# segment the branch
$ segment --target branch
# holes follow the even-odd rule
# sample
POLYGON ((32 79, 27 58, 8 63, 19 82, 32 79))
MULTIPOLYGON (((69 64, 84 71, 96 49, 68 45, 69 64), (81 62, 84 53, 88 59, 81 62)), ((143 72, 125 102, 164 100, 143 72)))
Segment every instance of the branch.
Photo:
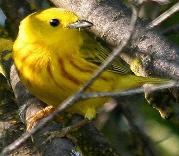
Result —
MULTIPOLYGON (((147 24, 138 19, 138 23, 136 27, 136 32, 132 39, 132 41, 128 50, 127 48, 125 53, 121 53, 121 57, 134 68, 132 69, 137 75, 146 76, 156 76, 170 78, 177 80, 179 77, 179 48, 167 41, 165 37, 161 36, 159 32, 155 30, 146 30, 147 24), (136 59, 139 61, 134 61, 136 59)), ((69 10, 73 11, 82 18, 91 21, 94 25, 91 31, 105 40, 111 45, 114 46, 118 45, 121 40, 126 37, 126 33, 129 29, 130 15, 130 11, 123 5, 121 1, 115 0, 92 1, 86 0, 51 0, 56 6, 65 8, 69 10)))
MULTIPOLYGON (((102 153, 107 154, 112 156, 115 155, 119 155, 119 154, 115 152, 109 144, 104 138, 91 123, 77 130, 74 136, 78 142, 77 141, 77 145, 71 139, 64 137, 65 138, 60 138, 56 137, 47 142, 45 141, 50 137, 44 134, 55 131, 60 131, 63 127, 62 123, 57 123, 53 121, 53 123, 51 120, 51 122, 41 129, 36 133, 33 136, 33 140, 38 148, 44 156, 45 155, 63 155, 65 156, 73 153, 71 152, 77 152, 76 147, 78 145, 83 152, 87 155, 92 152, 94 156, 102 153), (88 140, 88 141, 84 143, 84 140, 88 140)), ((32 116, 40 110, 43 109, 44 104, 30 94, 21 83, 14 67, 14 65, 11 69, 11 84, 17 100, 18 105, 21 109, 21 118, 24 123, 26 123, 27 119, 32 116)), ((1 155, 4 155, 10 152, 20 146, 20 144, 19 139, 20 141, 23 137, 23 142, 28 138, 29 134, 25 133, 10 146, 9 145, 6 149, 7 153, 5 152, 1 155)), ((73 116, 72 118, 74 123, 78 122, 81 118, 73 116)), ((64 122, 68 122, 65 119, 64 122)))
POLYGON ((179 2, 174 5, 169 9, 162 14, 154 20, 149 24, 149 28, 152 28, 158 25, 168 18, 175 13, 179 11, 179 2))
MULTIPOLYGON (((11 69, 12 63, 12 58, 6 59, 9 57, 11 46, 5 43, 8 43, 12 45, 12 42, 7 40, 7 41, 1 42, 1 48, 4 47, 3 52, 0 52, 0 73, 3 72, 3 74, 8 80, 11 84, 13 91, 15 95, 17 104, 20 108, 19 114, 22 122, 26 123, 27 119, 32 116, 44 107, 44 104, 31 95, 24 87, 21 83, 14 67, 14 65, 11 69), (11 74, 11 80, 9 79, 11 74)), ((64 155, 76 154, 80 155, 76 149, 76 143, 72 142, 72 140, 68 138, 60 138, 54 137, 56 138, 51 139, 51 142, 46 142, 47 136, 45 135, 47 132, 60 131, 62 127, 62 123, 57 123, 52 121, 33 136, 33 143, 28 140, 28 143, 23 144, 19 149, 16 148, 13 154, 18 152, 24 155, 25 152, 32 153, 35 155, 34 150, 34 142, 38 149, 44 155, 64 155)), ((92 124, 89 124, 85 127, 80 129, 77 133, 75 137, 79 139, 78 143, 80 147, 86 153, 93 153, 93 155, 99 155, 99 153, 104 153, 111 156, 115 155, 119 155, 114 151, 110 145, 92 124), (86 142, 84 144, 84 140, 91 140, 86 142)), ((22 123, 20 127, 15 126, 8 128, 8 123, 6 119, 6 122, 0 123, 0 126, 6 125, 6 130, 0 129, 3 133, 1 140, 2 145, 1 150, 5 146, 12 142, 17 139, 17 137, 21 136, 22 132, 22 123), (17 133, 19 135, 13 135, 17 133)), ((7 102, 2 106, 9 109, 15 111, 15 117, 17 117, 17 110, 13 108, 17 105, 11 102, 11 96, 5 93, 7 92, 2 88, 8 88, 3 85, 4 80, 3 82, 0 78, 0 103, 7 102)), ((3 113, 3 118, 10 117, 10 112, 5 112, 0 109, 3 113)), ((18 147, 18 144, 14 144, 14 147, 18 147)), ((10 87, 7 93, 11 92, 10 87)), ((72 120, 77 120, 74 116, 72 120)), ((14 23, 14 27, 16 27, 16 23, 14 23)), ((9 150, 12 152, 13 148, 9 150)), ((18 123, 20 122, 18 117, 18 123)), ((16 19, 15 16, 12 17, 16 19)), ((14 95, 13 98, 14 101, 14 95)))
MULTIPOLYGON (((85 83, 76 93, 68 98, 58 106, 56 110, 45 118, 41 120, 39 124, 31 130, 32 131, 28 133, 28 132, 25 133, 20 137, 8 146, 6 148, 5 147, 1 153, 3 155, 5 155, 15 149, 28 139, 31 135, 35 134, 39 130, 48 122, 52 120, 55 116, 60 114, 62 113, 68 108, 81 99, 81 95, 96 79, 105 69, 115 58, 128 43, 133 34, 135 27, 135 26, 137 19, 137 13, 138 13, 135 7, 133 5, 132 8, 133 13, 131 19, 130 25, 129 26, 129 30, 127 33, 127 34, 119 44, 120 45, 116 47, 111 54, 106 60, 92 76, 90 80, 85 83)), ((12 71, 11 77, 14 78, 14 74, 12 71)), ((14 86, 14 84, 13 80, 11 80, 12 82, 12 86, 14 86)), ((17 78, 15 78, 15 81, 17 81, 17 78)), ((15 92, 16 86, 15 88, 13 87, 15 92)), ((16 97, 18 100, 17 94, 16 97)), ((16 84, 18 83, 16 82, 14 83, 16 84)), ((109 148, 108 151, 110 151, 109 148)), ((21 95, 23 95, 22 93, 21 95)), ((19 80, 18 81, 19 83, 19 80)))
MULTIPOLYGON (((20 120, 18 116, 17 108, 18 110, 18 108, 15 102, 14 101, 14 96, 9 86, 8 85, 6 78, 0 72, 0 137, 0 150, 1 150, 10 143, 19 137, 23 132, 24 126, 20 120)), ((11 154, 15 156, 20 155, 25 155, 29 156, 33 154, 33 155, 37 156, 39 152, 38 151, 29 139, 26 143, 21 146, 21 148, 15 150, 15 151, 11 154)), ((0 66, 1 68, 1 64, 0 66)))
MULTIPOLYGON (((65 0, 67 1, 53 1, 59 4, 61 3, 64 6, 68 3, 69 6, 66 6, 69 9, 71 9, 79 14, 81 13, 81 17, 85 17, 94 23, 95 27, 94 27, 93 31, 96 31, 99 36, 102 36, 113 46, 121 44, 114 52, 110 57, 105 63, 105 64, 101 66, 100 70, 95 73, 91 80, 86 83, 76 94, 64 101, 58 109, 53 113, 45 119, 44 119, 33 129, 31 133, 26 133, 12 144, 3 150, 2 154, 5 154, 9 152, 13 149, 17 147, 38 130, 46 123, 52 119, 56 114, 63 112, 66 108, 70 106, 75 102, 80 99, 81 93, 94 81, 96 77, 100 75, 102 71, 106 68, 106 66, 119 52, 119 50, 123 49, 126 45, 131 36, 132 32, 129 36, 125 32, 131 32, 131 25, 129 25, 130 18, 127 12, 128 10, 123 7, 122 5, 120 6, 119 2, 114 0, 102 1, 89 1, 85 0, 81 1, 69 0, 71 1, 65 0), (119 41, 124 40, 123 43, 119 41), (99 16, 100 18, 96 18, 99 16), (86 7, 86 9, 83 8, 86 7)), ((177 69, 177 63, 173 61, 178 58, 177 48, 171 45, 165 41, 163 41, 163 38, 157 35, 152 31, 146 31, 144 26, 139 22, 137 27, 137 31, 134 36, 132 40, 131 47, 137 51, 133 54, 128 53, 130 54, 124 53, 120 55, 129 63, 132 64, 133 57, 138 56, 141 61, 144 57, 144 54, 152 58, 153 59, 149 59, 151 64, 148 70, 149 64, 146 60, 142 61, 143 65, 147 72, 145 73, 139 73, 142 75, 147 75, 148 72, 152 73, 152 75, 160 76, 164 76, 171 77, 177 79, 178 77, 177 73, 173 73, 173 71, 169 70, 171 67, 166 64, 162 64, 166 62, 169 63, 174 63, 173 66, 177 69), (161 46, 165 48, 165 50, 161 50, 161 46), (165 67, 163 70, 160 66, 165 67), (158 44, 154 43, 155 40, 158 44)))
MULTIPOLYGON (((131 69, 136 75, 143 76, 161 77, 174 79, 175 80, 179 80, 179 48, 167 40, 158 30, 148 29, 148 23, 138 20, 135 33, 133 36, 130 44, 123 53, 120 53, 120 56, 130 65, 131 69)), ((129 29, 130 16, 131 12, 122 4, 122 1, 114 0, 93 1, 83 0, 51 0, 56 6, 64 8, 72 11, 76 13, 80 18, 85 19, 92 22, 94 25, 91 31, 96 35, 102 38, 106 41, 112 46, 116 46, 126 35, 126 33, 129 29)), ((168 118, 169 114, 173 114, 171 111, 174 107, 169 106, 166 104, 165 108, 161 108, 161 103, 155 103, 156 108, 161 112, 166 112, 161 114, 167 114, 168 118), (168 112, 168 107, 170 111, 168 112)), ((153 105, 150 99, 147 100, 153 105)), ((146 97, 150 97, 148 94, 146 97)), ((170 98, 169 100, 166 102, 170 102, 170 98)), ((179 112, 175 112, 176 115, 179 112)))
POLYGON ((133 95, 138 94, 144 93, 144 91, 152 92, 161 90, 170 88, 175 87, 179 87, 179 84, 175 82, 171 81, 169 83, 161 85, 153 86, 155 85, 150 86, 146 86, 145 90, 143 87, 142 87, 134 89, 132 89, 124 91, 107 92, 94 92, 84 93, 81 95, 81 99, 95 98, 100 97, 121 97, 133 95))

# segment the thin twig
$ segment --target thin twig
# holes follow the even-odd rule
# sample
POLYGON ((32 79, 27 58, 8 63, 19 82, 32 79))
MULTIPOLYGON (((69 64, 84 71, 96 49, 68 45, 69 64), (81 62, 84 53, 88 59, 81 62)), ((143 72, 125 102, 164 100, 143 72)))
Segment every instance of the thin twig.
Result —
POLYGON ((89 86, 90 85, 96 80, 96 78, 100 76, 101 74, 106 68, 119 54, 128 43, 130 40, 134 31, 135 26, 137 19, 138 13, 135 7, 132 6, 132 12, 133 12, 132 14, 131 21, 129 29, 128 36, 125 37, 120 43, 120 45, 115 48, 112 53, 107 59, 100 67, 98 71, 94 73, 90 80, 86 82, 80 90, 79 92, 80 94, 86 90, 89 86))
POLYGON ((135 29, 135 25, 137 20, 137 16, 138 12, 134 6, 132 6, 132 15, 129 29, 128 36, 126 34, 126 38, 123 39, 120 43, 118 47, 114 49, 112 53, 106 60, 99 68, 94 74, 89 81, 86 82, 81 88, 81 89, 74 94, 68 98, 58 106, 56 110, 51 114, 44 119, 42 119, 36 127, 32 129, 32 130, 30 133, 26 132, 20 137, 12 143, 4 148, 0 155, 6 155, 14 150, 18 147, 24 142, 32 135, 38 131, 41 128, 48 122, 52 120, 54 117, 55 116, 63 112, 64 112, 64 110, 73 105, 76 101, 80 100, 81 96, 81 95, 96 79, 105 69, 118 55, 128 43, 135 29))
POLYGON ((164 21, 169 17, 178 11, 179 11, 179 2, 178 2, 170 8, 158 17, 150 23, 148 27, 151 28, 152 28, 159 25, 160 23, 164 21))
MULTIPOLYGON (((81 95, 81 99, 95 98, 100 97, 119 97, 132 95, 137 94, 143 93, 144 92, 144 88, 142 87, 134 89, 132 89, 123 91, 107 92, 96 92, 84 93, 81 95)), ((145 88, 151 92, 155 91, 169 88, 174 87, 178 87, 179 85, 178 83, 174 81, 170 81, 170 82, 166 84, 160 85, 149 87, 145 88)))

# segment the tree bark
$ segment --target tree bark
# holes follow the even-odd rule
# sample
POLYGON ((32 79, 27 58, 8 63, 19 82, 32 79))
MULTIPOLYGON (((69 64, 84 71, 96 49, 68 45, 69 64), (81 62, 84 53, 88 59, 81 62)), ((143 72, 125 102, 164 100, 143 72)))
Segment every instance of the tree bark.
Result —
MULTIPOLYGON (((177 80, 178 80, 179 76, 179 48, 175 45, 169 42, 165 37, 160 34, 158 30, 147 30, 147 23, 139 19, 137 25, 135 34, 134 34, 130 44, 124 53, 121 54, 121 57, 128 63, 129 63, 133 70, 137 75, 146 76, 151 76, 171 78, 177 80)), ((118 45, 120 41, 124 38, 129 31, 129 27, 130 17, 131 11, 123 5, 121 0, 99 0, 101 1, 93 0, 51 0, 56 6, 64 8, 72 11, 76 13, 80 18, 85 19, 91 21, 94 25, 91 31, 96 35, 104 39, 108 43, 112 46, 118 45)))

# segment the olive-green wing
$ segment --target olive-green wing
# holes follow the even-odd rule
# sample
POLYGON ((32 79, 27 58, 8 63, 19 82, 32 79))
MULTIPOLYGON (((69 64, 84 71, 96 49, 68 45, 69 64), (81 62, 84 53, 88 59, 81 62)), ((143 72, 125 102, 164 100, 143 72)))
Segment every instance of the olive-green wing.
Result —
MULTIPOLYGON (((84 32, 83 35, 84 40, 83 44, 80 49, 81 55, 84 59, 88 61, 97 65, 99 65, 103 63, 106 58, 110 55, 111 51, 110 49, 103 45, 92 36, 91 34, 84 32)), ((113 61, 107 68, 107 70, 121 74, 126 74, 131 73, 131 71, 129 67, 125 64, 124 63, 120 57, 118 57, 113 60, 113 61)))

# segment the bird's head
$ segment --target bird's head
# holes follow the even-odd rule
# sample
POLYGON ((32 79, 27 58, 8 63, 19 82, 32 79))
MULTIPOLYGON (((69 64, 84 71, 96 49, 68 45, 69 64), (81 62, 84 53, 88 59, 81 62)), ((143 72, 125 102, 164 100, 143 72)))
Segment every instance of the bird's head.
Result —
POLYGON ((85 20, 80 20, 79 17, 72 12, 64 9, 58 8, 52 8, 37 12, 36 12, 28 16, 24 19, 22 21, 20 25, 18 38, 19 37, 23 40, 30 42, 41 42, 46 44, 47 45, 56 45, 60 44, 64 46, 68 44, 69 46, 71 42, 78 42, 76 43, 72 43, 73 45, 78 43, 81 42, 80 35, 80 28, 87 28, 92 26, 92 23, 89 22, 85 20))

